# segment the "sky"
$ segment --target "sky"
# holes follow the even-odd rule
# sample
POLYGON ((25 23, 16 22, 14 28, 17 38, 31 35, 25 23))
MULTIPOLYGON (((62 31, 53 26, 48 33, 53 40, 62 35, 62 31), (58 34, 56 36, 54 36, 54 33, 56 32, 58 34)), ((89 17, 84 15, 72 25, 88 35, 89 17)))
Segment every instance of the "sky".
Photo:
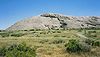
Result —
POLYGON ((42 14, 43 13, 58 13, 66 15, 79 16, 100 16, 100 0, 0 0, 0 29, 5 29, 9 27, 18 21, 22 20, 26 18, 42 14))

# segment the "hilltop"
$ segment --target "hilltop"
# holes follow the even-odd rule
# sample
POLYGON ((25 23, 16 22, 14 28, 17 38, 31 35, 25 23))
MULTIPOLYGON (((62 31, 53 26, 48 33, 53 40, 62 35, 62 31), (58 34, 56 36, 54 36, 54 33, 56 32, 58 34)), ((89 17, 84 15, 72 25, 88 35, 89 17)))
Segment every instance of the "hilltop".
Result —
POLYGON ((6 29, 7 30, 22 30, 37 29, 49 29, 64 28, 100 28, 100 16, 68 16, 60 14, 50 13, 44 13, 46 14, 42 14, 38 16, 34 16, 23 20, 19 21, 13 25, 6 29))

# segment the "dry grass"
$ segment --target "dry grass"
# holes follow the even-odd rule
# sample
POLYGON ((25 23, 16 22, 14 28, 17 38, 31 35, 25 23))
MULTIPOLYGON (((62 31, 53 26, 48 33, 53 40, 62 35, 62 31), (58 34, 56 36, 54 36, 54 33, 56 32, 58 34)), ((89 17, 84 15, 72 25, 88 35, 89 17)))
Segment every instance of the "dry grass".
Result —
POLYGON ((54 32, 50 31, 51 32, 47 33, 48 31, 37 31, 34 33, 33 34, 34 31, 27 32, 23 31, 21 32, 24 33, 28 33, 28 34, 21 37, 13 37, 9 36, 11 37, 6 37, 4 38, 0 37, 0 47, 9 45, 13 44, 18 43, 26 42, 27 45, 32 47, 36 47, 37 48, 36 53, 37 51, 37 57, 100 57, 100 48, 99 47, 93 48, 91 52, 87 53, 82 53, 78 54, 74 53, 71 54, 65 51, 65 49, 64 44, 70 39, 82 39, 80 37, 75 34, 78 33, 76 30, 70 30, 72 31, 67 30, 65 31, 57 32, 54 30, 52 30, 56 32, 54 32), (60 39, 66 42, 62 43, 59 43, 57 44, 51 43, 55 40, 57 40, 60 39), (53 37, 57 35, 59 37, 53 37))

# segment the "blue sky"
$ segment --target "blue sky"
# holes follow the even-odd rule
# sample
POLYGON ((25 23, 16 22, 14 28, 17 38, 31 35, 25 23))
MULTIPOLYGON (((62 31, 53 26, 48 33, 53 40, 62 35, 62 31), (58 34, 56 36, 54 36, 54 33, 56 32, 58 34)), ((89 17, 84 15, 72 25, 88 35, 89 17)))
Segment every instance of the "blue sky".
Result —
POLYGON ((5 29, 10 26, 16 22, 25 18, 38 15, 44 13, 59 13, 67 15, 80 16, 100 16, 100 0, 0 0, 0 29, 5 29))

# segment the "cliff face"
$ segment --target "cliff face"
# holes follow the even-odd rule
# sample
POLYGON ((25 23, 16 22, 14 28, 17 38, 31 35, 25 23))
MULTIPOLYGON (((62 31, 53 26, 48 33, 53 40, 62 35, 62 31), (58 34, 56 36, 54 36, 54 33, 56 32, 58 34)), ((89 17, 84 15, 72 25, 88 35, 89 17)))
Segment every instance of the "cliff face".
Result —
POLYGON ((5 30, 21 30, 36 29, 44 29, 59 28, 61 27, 66 28, 87 28, 91 27, 100 28, 100 16, 78 16, 80 17, 76 16, 67 16, 59 14, 47 13, 45 14, 43 14, 39 16, 36 16, 23 20, 16 23, 10 27, 5 30))

